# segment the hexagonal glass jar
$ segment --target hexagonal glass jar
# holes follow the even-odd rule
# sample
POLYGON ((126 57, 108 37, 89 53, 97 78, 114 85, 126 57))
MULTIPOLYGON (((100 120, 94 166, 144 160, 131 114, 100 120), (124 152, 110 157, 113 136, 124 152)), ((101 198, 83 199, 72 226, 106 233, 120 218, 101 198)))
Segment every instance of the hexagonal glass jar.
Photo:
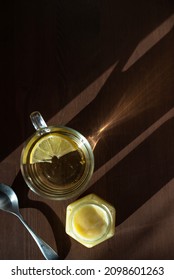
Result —
POLYGON ((90 194, 80 199, 70 204, 69 204, 66 210, 66 228, 65 226, 66 233, 80 243, 89 248, 90 248, 112 237, 115 233, 115 219, 116 213, 115 208, 111 204, 94 194, 90 194))

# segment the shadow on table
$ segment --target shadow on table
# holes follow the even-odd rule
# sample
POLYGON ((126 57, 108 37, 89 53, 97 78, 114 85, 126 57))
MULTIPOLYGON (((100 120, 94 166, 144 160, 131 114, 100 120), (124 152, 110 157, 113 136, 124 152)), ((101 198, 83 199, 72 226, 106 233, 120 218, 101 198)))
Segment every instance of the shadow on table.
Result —
POLYGON ((64 259, 68 253, 70 249, 71 243, 70 245, 70 240, 68 236, 65 232, 65 228, 58 216, 49 205, 42 201, 36 201, 29 199, 28 195, 29 189, 26 185, 22 177, 22 175, 20 171, 18 175, 15 179, 12 186, 13 190, 14 190, 18 197, 19 203, 20 208, 33 208, 39 210, 45 217, 50 225, 52 231, 54 236, 57 248, 58 255, 59 255, 61 259, 64 259))

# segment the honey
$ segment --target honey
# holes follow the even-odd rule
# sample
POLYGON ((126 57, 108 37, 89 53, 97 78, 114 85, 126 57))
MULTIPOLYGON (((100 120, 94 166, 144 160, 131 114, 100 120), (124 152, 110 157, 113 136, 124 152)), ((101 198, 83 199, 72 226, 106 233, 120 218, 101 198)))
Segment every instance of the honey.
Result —
POLYGON ((79 242, 85 246, 90 248, 110 238, 114 235, 115 231, 115 208, 111 204, 94 194, 90 194, 68 205, 66 213, 66 233, 79 242))

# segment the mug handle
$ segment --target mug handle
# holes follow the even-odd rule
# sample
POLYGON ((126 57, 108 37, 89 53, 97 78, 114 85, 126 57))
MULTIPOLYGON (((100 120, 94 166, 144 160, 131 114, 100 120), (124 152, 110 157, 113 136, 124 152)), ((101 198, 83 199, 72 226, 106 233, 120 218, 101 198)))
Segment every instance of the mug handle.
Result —
POLYGON ((41 112, 35 111, 31 113, 30 116, 31 121, 34 127, 37 131, 46 127, 47 127, 47 125, 42 116, 40 113, 41 112))

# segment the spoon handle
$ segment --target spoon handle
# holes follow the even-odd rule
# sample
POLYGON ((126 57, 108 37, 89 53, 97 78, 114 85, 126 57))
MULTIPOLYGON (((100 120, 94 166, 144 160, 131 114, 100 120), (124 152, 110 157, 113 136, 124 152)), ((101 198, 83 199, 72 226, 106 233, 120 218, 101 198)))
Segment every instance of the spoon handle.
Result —
POLYGON ((24 220, 22 216, 20 215, 17 216, 22 223, 29 232, 37 244, 39 248, 43 255, 44 255, 45 259, 50 260, 56 260, 60 259, 60 258, 56 252, 45 242, 38 236, 37 236, 24 220))

